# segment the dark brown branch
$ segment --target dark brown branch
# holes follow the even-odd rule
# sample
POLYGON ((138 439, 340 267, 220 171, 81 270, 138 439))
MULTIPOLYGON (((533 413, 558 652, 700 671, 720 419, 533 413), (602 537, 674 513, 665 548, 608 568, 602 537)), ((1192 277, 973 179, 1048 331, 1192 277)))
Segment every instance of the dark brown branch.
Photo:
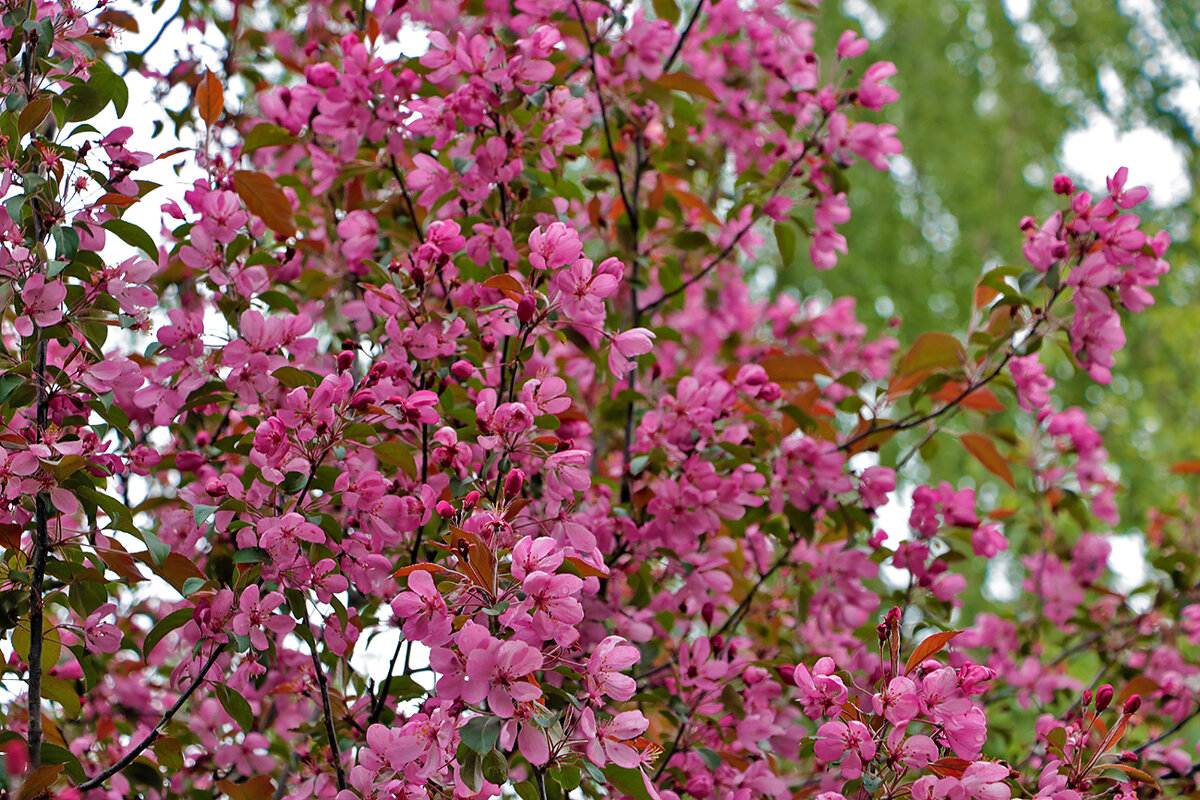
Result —
POLYGON ((132 748, 117 762, 97 775, 77 787, 82 793, 100 786, 109 778, 118 773, 130 764, 148 747, 161 736, 165 727, 188 699, 197 689, 205 679, 210 669, 224 650, 226 644, 220 644, 215 649, 197 675, 175 702, 162 716, 157 724, 137 745, 132 748))
MULTIPOLYGON (((345 774, 341 761, 340 746, 332 716, 327 677, 320 660, 314 632, 310 650, 311 658, 318 683, 321 699, 323 721, 327 737, 339 791, 347 789, 345 774)), ((312 632, 311 621, 305 609, 304 624, 312 632)))
POLYGON ((696 4, 677 41, 673 49, 664 63, 663 69, 663 73, 667 73, 680 53, 685 42, 696 22, 703 6, 704 0, 697 0, 696 4))

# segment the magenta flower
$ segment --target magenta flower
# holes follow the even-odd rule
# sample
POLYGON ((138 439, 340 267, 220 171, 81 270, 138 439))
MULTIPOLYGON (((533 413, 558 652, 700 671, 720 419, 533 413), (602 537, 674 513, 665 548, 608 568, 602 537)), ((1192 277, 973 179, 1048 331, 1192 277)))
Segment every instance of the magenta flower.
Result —
POLYGON ((608 636, 599 643, 588 660, 586 673, 589 697, 598 702, 604 694, 618 701, 625 701, 631 698, 636 688, 636 682, 632 677, 621 673, 640 661, 640 653, 637 648, 627 643, 625 639, 619 636, 608 636))
POLYGON ((260 599, 260 590, 258 585, 251 585, 242 592, 239 603, 239 611, 234 616, 230 623, 231 630, 238 635, 249 636, 251 644, 255 649, 263 650, 268 648, 268 640, 265 632, 269 630, 276 635, 282 635, 290 632, 295 626, 295 621, 289 616, 279 615, 272 613, 285 601, 281 592, 270 592, 260 599))
POLYGON ((861 722, 854 720, 847 723, 840 720, 834 720, 823 724, 818 730, 817 734, 819 738, 814 747, 814 754, 824 762, 834 762, 841 759, 841 773, 844 778, 852 780, 861 777, 864 763, 868 762, 876 755, 876 746, 870 730, 861 722))
POLYGON ((613 375, 623 377, 633 369, 633 359, 641 355, 647 354, 652 350, 655 334, 647 329, 638 327, 611 336, 608 360, 609 368, 613 375))
POLYGON ((44 328, 58 324, 63 318, 61 305, 67 294, 66 286, 61 281, 53 281, 47 284, 42 274, 34 274, 27 279, 21 291, 21 299, 25 306, 24 313, 17 317, 14 323, 16 330, 22 336, 27 337, 33 334, 35 327, 44 328))
POLYGON ((525 679, 541 667, 543 662, 542 653, 525 643, 516 640, 502 641, 489 638, 486 645, 470 652, 467 657, 466 675, 472 683, 487 687, 486 696, 491 711, 502 718, 512 717, 515 711, 515 702, 531 702, 541 696, 540 687, 525 679))
POLYGON ((432 647, 440 646, 449 640, 451 632, 451 618, 445 601, 428 572, 416 571, 408 576, 408 591, 400 593, 391 603, 391 608, 397 619, 402 620, 402 631, 406 637, 432 647))
POLYGON ((116 653, 120 648, 122 637, 121 632, 114 623, 100 621, 116 611, 116 604, 108 603, 99 607, 87 617, 83 625, 84 640, 88 650, 104 653, 116 653))

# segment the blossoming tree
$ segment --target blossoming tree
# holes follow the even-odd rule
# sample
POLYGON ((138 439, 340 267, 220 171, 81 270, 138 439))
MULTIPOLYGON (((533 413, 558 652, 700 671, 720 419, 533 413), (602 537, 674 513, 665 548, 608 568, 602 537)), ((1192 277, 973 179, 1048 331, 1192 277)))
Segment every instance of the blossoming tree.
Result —
POLYGON ((187 58, 157 79, 191 99, 169 113, 197 146, 166 151, 204 174, 176 202, 138 172, 163 154, 130 150, 131 125, 97 129, 106 107, 132 118, 122 73, 147 63, 113 44, 136 19, 113 8, 33 1, 3 4, 2 273, 0 584, 5 785, 13 797, 450 798, 952 798, 1177 796, 1195 790, 1200 631, 1200 522, 1190 505, 1144 513, 1152 576, 1132 594, 1118 592, 1106 567, 1119 480, 1084 409, 1060 407, 1040 354, 1059 346, 1092 382, 1110 382, 1124 315, 1152 305, 1169 237, 1145 230, 1133 210, 1148 194, 1118 169, 1097 197, 1058 177, 1059 212, 1012 225, 1029 263, 988 270, 972 288, 975 314, 967 332, 897 330, 897 337, 870 338, 851 301, 761 297, 748 275, 807 248, 814 270, 836 267, 854 170, 885 169, 901 140, 875 113, 894 100, 890 63, 870 63, 866 41, 847 31, 819 52, 808 3, 656 0, 648 6, 587 0, 303 2, 181 6, 176 17, 227 44, 220 72, 187 58), (876 519, 914 455, 935 440, 965 448, 999 487, 988 504, 955 475, 938 475, 913 489, 908 537, 890 540, 876 519), (963 610, 990 582, 1016 589, 982 614, 963 610), (424 30, 430 47, 419 59, 399 56, 398 36, 424 30), (126 216, 161 206, 161 229, 144 230, 126 216))

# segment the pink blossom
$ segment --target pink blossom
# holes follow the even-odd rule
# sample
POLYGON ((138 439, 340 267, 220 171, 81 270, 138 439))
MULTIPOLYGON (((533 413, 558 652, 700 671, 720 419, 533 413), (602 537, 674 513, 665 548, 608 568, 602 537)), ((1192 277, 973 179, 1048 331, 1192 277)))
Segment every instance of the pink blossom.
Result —
POLYGON ((823 761, 830 762, 841 761, 841 775, 848 780, 858 779, 862 774, 864 764, 874 758, 876 751, 876 745, 869 729, 861 722, 854 720, 847 723, 840 720, 833 720, 823 724, 817 731, 818 738, 814 747, 815 756, 823 761))

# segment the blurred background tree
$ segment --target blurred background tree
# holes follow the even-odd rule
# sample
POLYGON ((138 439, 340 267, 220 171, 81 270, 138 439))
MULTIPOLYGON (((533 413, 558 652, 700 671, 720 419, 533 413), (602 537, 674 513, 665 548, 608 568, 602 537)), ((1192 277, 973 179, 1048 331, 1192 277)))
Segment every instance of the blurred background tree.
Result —
MULTIPOLYGON (((1060 354, 1054 375, 1061 385, 1078 387, 1074 398, 1103 430, 1113 461, 1134 467, 1121 477, 1128 491, 1121 499, 1124 525, 1143 525, 1145 509, 1186 488, 1189 478, 1168 473, 1173 462, 1200 458, 1200 357, 1200 322, 1186 306, 1200 295, 1196 240, 1195 152, 1200 113, 1200 0, 888 0, 831 0, 820 7, 818 31, 829 38, 850 27, 873 39, 872 58, 895 62, 900 100, 882 116, 902 129, 905 150, 889 174, 856 172, 850 189, 855 216, 845 231, 851 250, 833 271, 815 274, 804 252, 777 274, 775 290, 797 289, 804 295, 826 294, 881 298, 861 315, 881 328, 897 316, 902 347, 923 329, 963 330, 969 318, 972 285, 986 267, 1022 263, 1020 217, 1029 208, 1053 209, 1056 199, 1049 190, 1054 173, 1065 170, 1095 194, 1104 190, 1104 171, 1128 164, 1131 183, 1151 186, 1154 224, 1172 232, 1171 272, 1163 281, 1155 308, 1130 320, 1128 344, 1118 359, 1112 393, 1088 388, 1089 380, 1074 380, 1072 362, 1060 354)), ((991 479, 961 452, 921 455, 955 459, 980 481, 991 479)), ((925 470, 915 461, 911 477, 918 480, 925 470)))

